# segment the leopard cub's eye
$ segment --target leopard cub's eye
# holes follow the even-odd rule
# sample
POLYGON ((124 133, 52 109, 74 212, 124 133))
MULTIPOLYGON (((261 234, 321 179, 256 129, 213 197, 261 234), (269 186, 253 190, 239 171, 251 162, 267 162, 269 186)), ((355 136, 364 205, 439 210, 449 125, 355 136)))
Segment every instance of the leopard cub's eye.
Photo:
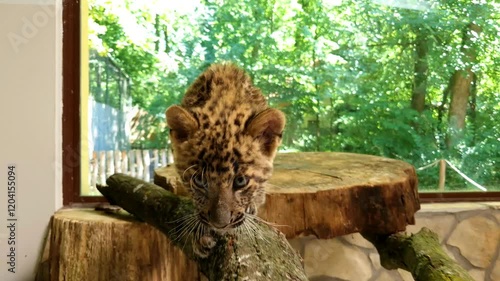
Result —
POLYGON ((198 174, 194 176, 193 179, 194 184, 200 188, 206 188, 208 184, 205 182, 201 174, 198 174))
POLYGON ((235 189, 239 189, 245 187, 248 183, 248 179, 244 176, 240 175, 235 178, 233 182, 233 186, 235 189))

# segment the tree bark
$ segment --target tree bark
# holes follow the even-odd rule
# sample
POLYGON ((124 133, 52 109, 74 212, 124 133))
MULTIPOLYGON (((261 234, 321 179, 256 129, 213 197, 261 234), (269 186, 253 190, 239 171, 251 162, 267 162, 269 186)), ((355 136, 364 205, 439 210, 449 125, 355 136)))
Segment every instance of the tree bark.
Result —
POLYGON ((416 33, 416 44, 415 48, 416 54, 414 68, 414 78, 412 98, 411 103, 411 107, 420 113, 424 111, 425 107, 425 100, 427 92, 427 81, 428 63, 427 58, 429 41, 427 40, 427 36, 421 28, 417 28, 416 33))
POLYGON ((38 281, 98 281, 102 280, 109 281, 188 281, 198 281, 203 280, 196 263, 186 258, 179 247, 172 244, 165 235, 153 227, 138 220, 123 210, 110 214, 90 209, 72 208, 59 210, 51 219, 50 228, 49 253, 47 258, 41 258, 44 262, 40 265, 38 281))
POLYGON ((154 25, 156 38, 155 43, 155 51, 157 52, 159 51, 160 41, 160 16, 161 15, 157 14, 155 16, 155 21, 154 25))
POLYGON ((107 179, 108 186, 98 186, 99 191, 113 204, 118 205, 135 216, 154 226, 162 232, 190 258, 197 262, 201 271, 211 280, 236 280, 240 278, 244 280, 307 280, 301 263, 301 259, 288 243, 284 235, 268 225, 256 222, 254 232, 247 235, 228 234, 216 237, 217 243, 208 258, 199 258, 194 254, 191 243, 194 234, 178 235, 182 227, 182 219, 194 213, 194 206, 190 199, 178 196, 155 185, 121 174, 116 174, 107 179))
POLYGON ((439 137, 439 145, 440 149, 445 150, 447 146, 447 144, 444 136, 446 136, 444 124, 443 120, 446 112, 445 111, 445 107, 447 103, 450 92, 449 88, 449 84, 444 90, 442 94, 442 100, 440 105, 438 106, 437 111, 438 116, 437 119, 437 130, 439 135, 444 137, 439 137))
POLYGON ((447 144, 448 148, 454 147, 463 137, 463 132, 465 128, 465 124, 468 101, 472 90, 474 90, 473 83, 475 80, 475 73, 471 70, 476 61, 476 50, 474 42, 479 36, 481 29, 477 24, 470 23, 463 33, 462 46, 461 50, 464 56, 463 63, 467 66, 464 68, 456 71, 451 77, 449 87, 451 97, 448 118, 449 126, 447 138, 447 144))
POLYGON ((400 233, 387 236, 382 236, 370 234, 362 234, 365 238, 372 242, 379 252, 381 263, 383 267, 390 270, 400 268, 411 272, 416 281, 447 281, 451 280, 458 281, 475 281, 470 275, 444 252, 439 243, 437 235, 425 227, 419 233, 410 236, 400 233))
POLYGON ((163 25, 163 29, 164 39, 165 47, 164 52, 167 53, 171 51, 169 39, 168 29, 167 25, 163 25))

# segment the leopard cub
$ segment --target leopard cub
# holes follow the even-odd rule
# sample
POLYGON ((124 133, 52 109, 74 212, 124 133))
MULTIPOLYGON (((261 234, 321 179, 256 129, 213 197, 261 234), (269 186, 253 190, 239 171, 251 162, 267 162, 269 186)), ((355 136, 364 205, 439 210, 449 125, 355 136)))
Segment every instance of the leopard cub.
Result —
POLYGON ((173 149, 175 167, 188 189, 197 211, 196 233, 204 232, 195 239, 194 249, 201 258, 207 256, 215 243, 210 233, 225 233, 236 229, 255 217, 258 207, 265 201, 264 185, 272 174, 274 158, 279 145, 285 124, 285 116, 281 111, 268 107, 267 102, 260 90, 253 85, 249 76, 241 69, 231 64, 214 64, 202 73, 187 90, 181 104, 169 107, 166 112, 167 123, 170 129, 170 137, 173 149))

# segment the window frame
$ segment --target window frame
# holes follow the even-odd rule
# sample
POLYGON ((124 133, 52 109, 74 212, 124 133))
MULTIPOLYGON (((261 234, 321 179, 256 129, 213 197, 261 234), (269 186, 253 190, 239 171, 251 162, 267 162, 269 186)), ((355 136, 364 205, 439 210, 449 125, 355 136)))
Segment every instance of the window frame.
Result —
POLYGON ((63 103, 62 122, 63 128, 62 145, 63 143, 62 162, 63 206, 70 206, 76 204, 106 202, 105 198, 101 196, 81 196, 81 138, 80 105, 80 76, 81 72, 80 47, 80 19, 80 1, 64 0, 62 13, 63 21, 62 69, 63 81, 62 85, 63 93, 63 103))
MULTIPOLYGON (((62 174, 63 188, 63 206, 69 206, 88 205, 99 203, 108 202, 103 196, 81 196, 81 147, 80 92, 81 70, 80 47, 81 34, 80 36, 81 5, 81 1, 63 0, 63 44, 62 48, 63 66, 63 112, 62 116, 63 132, 62 174)), ((422 203, 442 202, 467 202, 490 201, 500 201, 500 191, 489 191, 485 192, 479 191, 473 191, 469 192, 419 192, 419 198, 422 203)))

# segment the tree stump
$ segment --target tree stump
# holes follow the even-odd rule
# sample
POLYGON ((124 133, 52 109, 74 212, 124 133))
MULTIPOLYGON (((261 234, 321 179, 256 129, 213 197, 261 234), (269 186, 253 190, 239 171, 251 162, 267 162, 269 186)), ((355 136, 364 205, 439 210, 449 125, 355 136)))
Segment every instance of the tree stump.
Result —
MULTIPOLYGON (((259 216, 276 225, 289 239, 301 235, 313 234, 320 238, 329 238, 356 232, 379 234, 389 234, 405 230, 406 224, 414 224, 414 213, 420 208, 417 190, 417 180, 414 167, 401 161, 366 155, 343 153, 292 153, 277 155, 274 174, 268 185, 265 206, 259 210, 259 216)), ((129 216, 97 214, 88 210, 69 210, 56 213, 52 219, 50 255, 51 280, 196 280, 202 277, 193 261, 173 246, 167 238, 149 225, 133 219, 129 216)), ((180 195, 185 194, 174 168, 170 166, 156 171, 155 183, 180 195)), ((202 262, 200 267, 207 272, 207 265, 202 262)), ((157 207, 153 207, 148 213, 153 214, 157 207)), ((147 192, 141 198, 152 194, 147 192)), ((136 188, 129 189, 134 194, 136 188)), ((134 204, 141 207, 140 202, 134 204)))
MULTIPOLYGON (((289 238, 312 234, 320 238, 330 238, 357 232, 377 234, 390 234, 405 230, 407 225, 415 223, 414 215, 420 208, 417 185, 417 177, 414 167, 402 161, 369 155, 346 153, 324 152, 308 152, 304 153, 280 153, 275 159, 273 176, 267 185, 266 203, 258 212, 259 216, 272 223, 289 238)), ((173 166, 156 170, 155 183, 171 191, 184 194, 180 180, 173 166)))
POLYGON ((96 281, 100 280, 133 281, 141 280, 148 281, 200 280, 201 275, 195 262, 186 258, 179 247, 172 244, 165 235, 155 228, 127 214, 107 214, 89 209, 64 209, 57 212, 52 218, 49 256, 50 276, 50 281, 72 280, 77 281, 96 281))

